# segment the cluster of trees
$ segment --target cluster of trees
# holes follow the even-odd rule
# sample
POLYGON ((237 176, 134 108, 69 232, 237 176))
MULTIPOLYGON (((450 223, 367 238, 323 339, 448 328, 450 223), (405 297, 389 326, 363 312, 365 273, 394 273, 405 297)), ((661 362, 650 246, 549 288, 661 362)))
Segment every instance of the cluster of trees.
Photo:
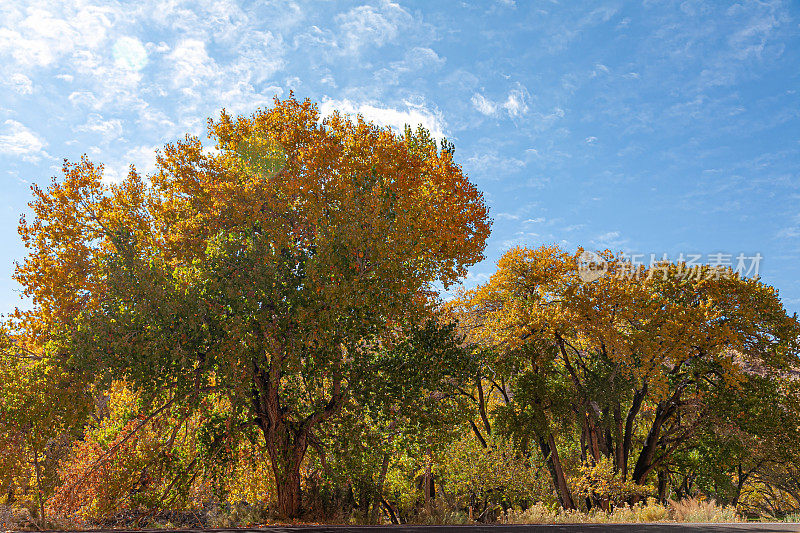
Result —
MULTIPOLYGON (((631 272, 629 263, 606 252, 607 275, 587 284, 578 276, 580 254, 569 254, 556 247, 511 250, 500 260, 497 273, 486 284, 449 304, 471 346, 480 347, 485 355, 476 383, 478 413, 485 413, 485 383, 498 399, 493 405, 494 426, 525 449, 536 448, 549 471, 560 504, 565 508, 608 507, 654 495, 659 499, 688 497, 694 490, 734 505, 741 504, 743 512, 785 512, 799 505, 795 467, 798 459, 800 380, 797 351, 798 321, 786 314, 774 289, 754 279, 743 279, 726 270, 707 267, 688 275, 684 265, 664 264, 631 272)), ((477 438, 493 429, 485 415, 483 427, 472 425, 477 438)))
POLYGON ((0 485, 5 503, 25 502, 40 514, 101 518, 121 509, 147 510, 196 508, 208 502, 266 502, 281 516, 347 517, 364 522, 407 521, 455 511, 476 520, 491 520, 502 510, 544 502, 570 509, 605 509, 649 498, 711 497, 752 514, 782 514, 800 509, 800 447, 797 319, 787 315, 774 288, 713 269, 686 278, 680 265, 664 265, 657 271, 634 276, 608 251, 608 274, 589 284, 578 277, 578 256, 553 247, 509 250, 487 284, 443 304, 434 289, 455 285, 482 256, 491 225, 482 196, 454 161, 452 143, 434 141, 423 128, 399 135, 359 119, 354 122, 336 114, 322 120, 315 104, 290 98, 248 117, 221 116, 208 124, 213 150, 191 136, 159 152, 156 172, 144 178, 133 169, 119 185, 103 182, 102 167, 83 158, 45 189, 33 187, 32 221, 21 220, 20 233, 30 252, 14 273, 33 305, 7 319, 0 334, 0 485))

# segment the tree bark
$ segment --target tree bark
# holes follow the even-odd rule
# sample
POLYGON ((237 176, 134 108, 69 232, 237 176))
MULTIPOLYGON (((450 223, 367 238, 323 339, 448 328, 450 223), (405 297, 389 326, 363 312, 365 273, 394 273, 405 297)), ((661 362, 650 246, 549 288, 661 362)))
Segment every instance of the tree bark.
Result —
POLYGON ((278 504, 278 513, 284 518, 295 518, 300 516, 302 500, 300 481, 300 469, 307 450, 309 436, 314 427, 335 414, 341 408, 344 399, 341 380, 334 377, 331 397, 323 408, 308 416, 299 423, 287 423, 288 410, 280 403, 279 388, 281 377, 280 359, 274 356, 269 366, 269 373, 254 364, 253 375, 252 404, 257 416, 257 424, 263 432, 275 479, 278 504))
MULTIPOLYGON (((618 403, 614 405, 613 414, 615 425, 614 447, 615 461, 615 472, 620 472, 623 468, 623 463, 625 462, 624 435, 624 425, 621 414, 620 404, 618 403)), ((624 480, 624 473, 623 475, 623 482, 624 480)))
POLYGON ((550 433, 546 439, 539 435, 539 443, 541 451, 546 460, 557 495, 562 508, 567 509, 575 509, 576 507, 563 470, 552 433, 550 433))
POLYGON ((655 459, 655 454, 658 446, 662 428, 665 422, 671 418, 678 408, 678 403, 680 396, 685 384, 679 386, 669 399, 659 403, 656 409, 656 414, 634 469, 632 476, 632 480, 638 485, 644 484, 649 474, 665 456, 663 456, 658 460, 655 459))
POLYGON ((665 407, 662 403, 657 406, 654 420, 636 464, 632 475, 632 479, 635 483, 640 485, 645 483, 648 475, 655 466, 655 455, 657 448, 662 426, 672 414, 674 411, 674 406, 665 407))
POLYGON ((623 441, 622 464, 622 480, 628 480, 628 460, 632 446, 633 426, 635 419, 639 412, 644 398, 647 392, 647 384, 645 383, 641 389, 637 390, 634 394, 631 407, 626 417, 623 441))
POLYGON ((370 522, 374 524, 377 523, 379 511, 380 503, 383 498, 382 496, 383 492, 383 487, 387 476, 390 459, 390 455, 387 451, 382 460, 381 468, 377 485, 373 500, 370 518, 370 522))
POLYGON ((392 524, 399 525, 400 521, 395 511, 388 501, 385 498, 381 497, 381 501, 387 510, 389 514, 390 518, 392 524))
POLYGON ((667 483, 668 481, 667 476, 667 472, 662 469, 658 471, 658 499, 663 505, 666 501, 666 497, 667 483))
POLYGON ((299 464, 298 467, 282 473, 275 472, 278 504, 278 513, 282 516, 289 518, 294 518, 299 516, 301 508, 302 498, 300 482, 299 464), (282 476, 282 480, 278 481, 278 476, 282 476))
POLYGON ((469 422, 470 426, 483 448, 487 448, 489 446, 488 445, 485 439, 480 432, 480 431, 476 425, 473 420, 469 420, 469 422))

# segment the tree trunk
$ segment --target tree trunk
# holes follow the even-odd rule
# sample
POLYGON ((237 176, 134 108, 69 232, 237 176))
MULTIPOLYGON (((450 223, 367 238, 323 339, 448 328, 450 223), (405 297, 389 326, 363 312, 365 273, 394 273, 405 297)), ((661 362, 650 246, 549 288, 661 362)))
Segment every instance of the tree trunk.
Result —
POLYGON ((635 483, 641 485, 645 483, 647 476, 653 468, 653 464, 662 426, 668 416, 667 411, 663 404, 659 404, 656 409, 655 417, 644 443, 644 444, 634 468, 632 479, 635 483))
POLYGON ((300 468, 298 463, 297 467, 285 472, 279 472, 273 469, 275 475, 278 505, 278 512, 280 516, 288 518, 295 518, 300 515, 301 505, 300 468))
POLYGON ((737 464, 737 478, 736 491, 730 505, 737 508, 745 482, 753 471, 745 473, 743 471, 741 463, 737 464))
POLYGON ((275 479, 279 514, 286 518, 295 518, 300 515, 301 507, 300 468, 306 452, 312 429, 338 412, 344 402, 341 379, 334 375, 331 395, 326 405, 321 409, 294 423, 287 419, 289 410, 284 407, 279 396, 280 383, 282 378, 280 360, 276 357, 270 361, 268 370, 254 364, 253 373, 252 405, 257 417, 256 422, 263 432, 275 479))
POLYGON ((389 514, 390 518, 392 524, 398 525, 401 523, 395 511, 389 502, 385 498, 381 498, 382 503, 387 510, 389 514))
POLYGON ((489 446, 488 445, 485 439, 480 432, 480 431, 477 426, 473 420, 469 420, 469 423, 471 428, 481 444, 483 448, 487 448, 489 446))
POLYGON ((388 471, 388 468, 390 460, 390 455, 387 451, 382 460, 381 468, 372 504, 372 509, 370 517, 370 522, 375 525, 378 521, 378 519, 380 504, 383 498, 383 488, 388 471))
POLYGON ((46 529, 46 523, 44 505, 42 496, 41 481, 41 471, 40 464, 38 458, 38 451, 34 449, 34 461, 36 482, 37 496, 39 511, 40 516, 39 516, 41 527, 42 529, 46 529))
MULTIPOLYGON (((615 425, 615 429, 616 433, 614 439, 614 458, 615 473, 623 471, 623 465, 625 461, 624 434, 624 425, 621 414, 620 404, 616 403, 614 407, 613 414, 615 425)), ((623 482, 624 480, 624 473, 623 475, 623 482)))
POLYGON ((658 499, 662 504, 666 504, 666 494, 668 478, 667 477, 667 472, 662 469, 658 471, 658 499))
POLYGON ((539 443, 541 451, 546 460, 557 495, 562 508, 567 509, 575 509, 576 507, 563 470, 552 433, 545 439, 539 435, 539 443))
POLYGON ((647 393, 647 383, 644 383, 642 388, 634 392, 634 394, 631 407, 626 417, 623 441, 623 450, 621 454, 621 462, 622 480, 625 481, 628 479, 628 460, 632 445, 633 429, 634 421, 640 410, 644 398, 647 393))

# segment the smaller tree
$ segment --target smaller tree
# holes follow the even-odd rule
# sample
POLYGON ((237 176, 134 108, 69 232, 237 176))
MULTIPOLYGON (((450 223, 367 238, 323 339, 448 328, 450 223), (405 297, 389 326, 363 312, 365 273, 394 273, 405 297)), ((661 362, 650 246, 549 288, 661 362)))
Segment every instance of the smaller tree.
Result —
POLYGON ((55 468, 57 449, 49 450, 49 446, 70 438, 69 434, 78 432, 92 403, 88 379, 79 371, 55 364, 49 351, 27 341, 28 337, 4 325, 0 329, 0 439, 6 442, 0 457, 4 492, 11 497, 16 497, 15 492, 30 485, 27 480, 33 478, 34 500, 42 528, 46 522, 45 502, 55 487, 57 478, 55 468), (50 468, 44 469, 46 463, 50 468))

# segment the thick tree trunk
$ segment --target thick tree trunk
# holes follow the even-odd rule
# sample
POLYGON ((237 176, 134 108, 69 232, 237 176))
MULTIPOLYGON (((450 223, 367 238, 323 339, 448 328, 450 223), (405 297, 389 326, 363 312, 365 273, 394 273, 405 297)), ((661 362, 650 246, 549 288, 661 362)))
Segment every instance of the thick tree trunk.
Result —
POLYGON ((300 469, 298 464, 297 468, 293 468, 287 472, 274 472, 276 480, 276 485, 279 515, 288 518, 295 518, 300 515, 302 500, 300 481, 300 469))
POLYGON ((272 360, 267 374, 266 369, 254 365, 253 372, 252 406, 257 416, 257 424, 263 432, 275 479, 279 514, 286 518, 297 518, 301 512, 301 503, 300 470, 307 448, 312 429, 338 412, 344 401, 341 380, 334 380, 331 397, 324 407, 301 420, 291 424, 287 417, 290 413, 282 404, 279 394, 281 375, 280 361, 276 358, 272 360))
POLYGON ((279 515, 286 518, 296 518, 300 516, 302 503, 300 470, 307 448, 306 439, 299 435, 295 435, 283 424, 280 432, 270 431, 265 432, 266 443, 275 481, 278 509, 279 515))
POLYGON ((576 507, 564 473, 556 447, 554 438, 551 432, 546 439, 539 435, 539 443, 542 454, 546 457, 548 469, 550 471, 552 480, 561 506, 565 509, 575 509, 576 507))
POLYGON ((640 454, 633 471, 632 480, 637 484, 641 485, 645 483, 647 478, 651 471, 655 468, 656 464, 655 456, 663 424, 670 418, 675 411, 676 407, 672 400, 668 402, 662 402, 657 406, 654 420, 649 431, 640 454))

